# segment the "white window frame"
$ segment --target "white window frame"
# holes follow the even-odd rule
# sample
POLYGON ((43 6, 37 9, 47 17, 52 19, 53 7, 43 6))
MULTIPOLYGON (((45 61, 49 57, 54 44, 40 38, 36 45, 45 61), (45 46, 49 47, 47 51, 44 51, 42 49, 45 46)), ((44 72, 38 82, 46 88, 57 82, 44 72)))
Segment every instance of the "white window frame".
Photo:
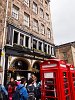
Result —
POLYGON ((49 20, 49 15, 50 14, 46 13, 46 20, 49 20))
POLYGON ((54 48, 55 47, 51 46, 51 55, 54 56, 54 48))
POLYGON ((43 3, 43 0, 40 0, 41 3, 43 3))
POLYGON ((37 49, 38 51, 38 39, 34 38, 32 40, 32 49, 33 47, 33 40, 36 40, 37 42, 36 50, 37 49))
POLYGON ((40 33, 45 34, 45 28, 43 24, 41 22, 40 33))
POLYGON ((14 40, 14 31, 18 32, 19 33, 18 36, 18 41, 17 45, 20 45, 20 34, 23 34, 24 36, 24 41, 23 46, 25 46, 25 36, 28 36, 29 38, 28 48, 32 49, 31 48, 31 37, 30 36, 25 34, 21 32, 16 30, 17 29, 13 29, 13 35, 12 39, 13 37, 12 42, 12 46, 14 43, 13 44, 14 40))
POLYGON ((51 38, 51 32, 50 28, 47 28, 47 35, 50 40, 51 38))
MULTIPOLYGON (((21 35, 25 36, 23 33, 20 33, 20 37, 21 35)), ((24 38, 23 41, 23 45, 21 46, 24 46, 24 38)), ((19 41, 19 45, 22 45, 20 43, 20 39, 19 41)))
POLYGON ((42 8, 40 8, 40 17, 43 18, 44 18, 44 13, 42 8))
POLYGON ((20 38, 20 32, 15 29, 13 29, 13 35, 12 39, 13 37, 12 42, 12 46, 14 43, 14 32, 15 30, 18 34, 17 46, 18 44, 19 46, 20 38))
POLYGON ((51 55, 51 45, 48 44, 48 45, 50 48, 48 54, 51 55))
POLYGON ((38 32, 38 21, 35 19, 33 19, 33 30, 37 32, 38 32))
POLYGON ((36 3, 34 1, 33 4, 33 12, 37 14, 38 12, 38 8, 36 3))
POLYGON ((38 41, 38 51, 39 49, 39 42, 41 42, 42 44, 42 50, 43 52, 43 42, 39 40, 38 41))
POLYGON ((43 43, 43 51, 44 49, 44 44, 46 44, 47 46, 47 52, 46 53, 48 54, 48 44, 47 43, 43 43))
POLYGON ((26 13, 24 13, 24 25, 28 27, 29 27, 30 21, 30 16, 26 13))
POLYGON ((12 8, 12 17, 18 20, 19 18, 19 8, 15 5, 13 5, 12 8))
POLYGON ((28 6, 29 8, 30 0, 24 0, 24 4, 28 6))
MULTIPOLYGON (((26 36, 29 37, 28 49, 29 47, 31 50, 31 37, 30 36, 25 34, 25 39, 26 41, 26 36)), ((24 42, 24 47, 25 45, 25 40, 24 42)))

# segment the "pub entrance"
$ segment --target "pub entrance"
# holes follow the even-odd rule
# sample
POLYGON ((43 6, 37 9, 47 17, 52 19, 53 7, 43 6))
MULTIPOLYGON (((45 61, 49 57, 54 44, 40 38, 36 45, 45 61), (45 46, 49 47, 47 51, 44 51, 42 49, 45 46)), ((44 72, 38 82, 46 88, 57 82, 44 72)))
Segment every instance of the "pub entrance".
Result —
POLYGON ((10 77, 14 77, 15 80, 18 80, 23 77, 27 77, 25 78, 28 79, 31 72, 31 71, 28 70, 30 65, 30 63, 28 62, 29 61, 21 58, 17 59, 15 59, 12 63, 9 69, 8 76, 10 77))

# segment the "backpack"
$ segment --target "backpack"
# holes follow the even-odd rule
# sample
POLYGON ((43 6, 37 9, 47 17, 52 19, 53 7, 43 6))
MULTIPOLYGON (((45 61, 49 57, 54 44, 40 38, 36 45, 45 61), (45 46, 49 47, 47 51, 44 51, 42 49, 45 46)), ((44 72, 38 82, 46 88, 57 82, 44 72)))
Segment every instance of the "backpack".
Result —
POLYGON ((7 99, 5 94, 2 88, 2 85, 0 83, 0 100, 6 100, 7 99))
POLYGON ((19 89, 17 88, 12 97, 12 100, 20 100, 20 99, 22 96, 22 94, 20 94, 20 89, 24 87, 24 86, 19 89))
POLYGON ((35 89, 34 85, 30 86, 27 86, 28 96, 28 100, 35 100, 35 89))

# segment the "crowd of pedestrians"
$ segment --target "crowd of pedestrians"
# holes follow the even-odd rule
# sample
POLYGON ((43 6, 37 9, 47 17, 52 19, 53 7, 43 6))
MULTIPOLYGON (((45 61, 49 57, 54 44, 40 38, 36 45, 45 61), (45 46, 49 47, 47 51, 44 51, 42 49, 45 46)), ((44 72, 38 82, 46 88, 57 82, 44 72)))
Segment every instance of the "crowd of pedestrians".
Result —
POLYGON ((40 83, 39 81, 37 84, 37 77, 33 74, 32 74, 29 80, 25 80, 27 79, 24 77, 17 81, 15 81, 13 77, 11 78, 10 79, 6 86, 4 88, 4 86, 0 84, 0 100, 40 100, 41 96, 40 83))

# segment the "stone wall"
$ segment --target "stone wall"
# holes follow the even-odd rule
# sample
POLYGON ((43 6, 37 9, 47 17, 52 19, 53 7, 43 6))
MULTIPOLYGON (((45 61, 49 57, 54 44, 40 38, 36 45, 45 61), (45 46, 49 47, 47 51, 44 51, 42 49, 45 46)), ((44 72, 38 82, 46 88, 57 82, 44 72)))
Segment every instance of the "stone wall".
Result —
POLYGON ((60 59, 67 61, 66 62, 74 65, 74 63, 73 58, 71 45, 67 45, 67 43, 64 47, 63 45, 61 46, 56 47, 55 52, 56 50, 56 57, 60 59))

